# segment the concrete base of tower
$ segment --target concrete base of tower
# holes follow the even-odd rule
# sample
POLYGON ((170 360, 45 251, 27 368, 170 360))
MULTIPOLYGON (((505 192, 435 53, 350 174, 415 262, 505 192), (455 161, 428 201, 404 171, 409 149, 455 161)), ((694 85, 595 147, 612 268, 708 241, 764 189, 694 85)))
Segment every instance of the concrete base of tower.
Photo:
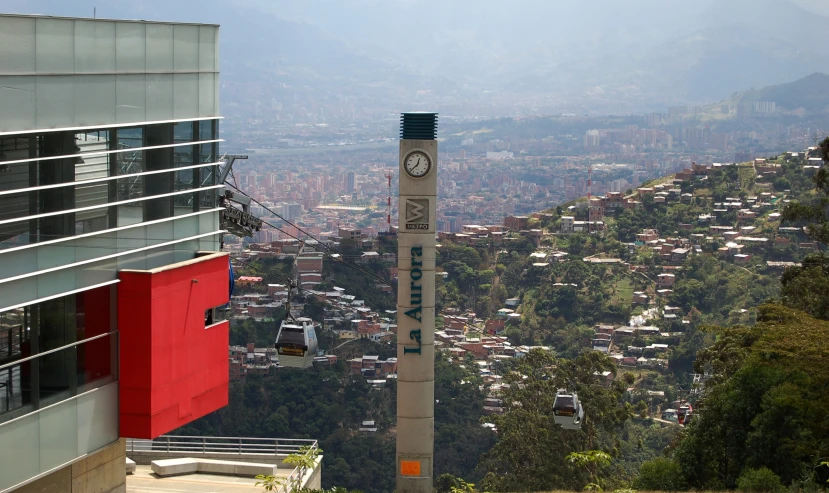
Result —
POLYGON ((398 477, 396 484, 396 493, 433 493, 434 489, 431 478, 424 478, 398 477))

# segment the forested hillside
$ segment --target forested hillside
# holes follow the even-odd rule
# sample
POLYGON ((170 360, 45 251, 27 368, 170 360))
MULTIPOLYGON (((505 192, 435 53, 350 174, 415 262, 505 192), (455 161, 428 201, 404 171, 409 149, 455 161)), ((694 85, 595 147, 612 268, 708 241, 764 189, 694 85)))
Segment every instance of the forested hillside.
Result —
MULTIPOLYGON (((626 194, 629 207, 606 211, 601 228, 589 233, 565 230, 564 222, 587 219, 587 206, 580 201, 529 217, 526 232, 509 232, 499 243, 489 236, 445 236, 439 247, 437 297, 441 347, 435 362, 435 474, 440 492, 464 485, 459 477, 485 491, 533 491, 593 488, 681 489, 770 488, 817 489, 828 477, 829 433, 824 415, 829 364, 829 265, 822 253, 828 240, 829 178, 824 168, 809 167, 808 156, 829 159, 829 139, 809 154, 788 154, 763 162, 708 168, 663 179, 626 194), (577 391, 587 413, 580 430, 564 430, 552 423, 552 401, 559 387, 577 391), (464 350, 485 338, 515 350, 513 357, 464 350), (691 405, 683 426, 671 411, 691 405), (452 326, 463 340, 446 339, 452 326)), ((349 371, 346 359, 363 354, 393 356, 393 345, 364 340, 343 345, 328 328, 320 333, 321 347, 339 355, 339 363, 303 371, 281 369, 233 383, 229 406, 188 426, 179 433, 317 439, 325 452, 323 484, 375 493, 394 491, 395 380, 377 389, 349 371), (365 420, 375 421, 377 432, 358 431, 365 420)), ((394 307, 394 297, 341 261, 325 265, 325 286, 348 285, 374 306, 394 307)), ((233 340, 266 343, 273 338, 275 322, 246 320, 233 323, 233 340)), ((262 262, 252 266, 275 279, 289 274, 281 264, 262 262)), ((328 308, 310 296, 304 300, 306 313, 319 319, 328 308)), ((366 266, 382 277, 385 268, 378 262, 366 266)))

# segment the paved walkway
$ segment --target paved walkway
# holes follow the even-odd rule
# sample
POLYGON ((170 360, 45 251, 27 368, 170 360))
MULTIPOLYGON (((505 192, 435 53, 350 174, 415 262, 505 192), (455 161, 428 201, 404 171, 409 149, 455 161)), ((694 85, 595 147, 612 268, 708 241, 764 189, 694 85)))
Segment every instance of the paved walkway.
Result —
POLYGON ((243 493, 264 492, 264 488, 255 486, 256 479, 250 478, 221 475, 199 474, 194 474, 161 478, 154 475, 149 466, 139 465, 133 475, 127 475, 126 484, 126 493, 243 493))

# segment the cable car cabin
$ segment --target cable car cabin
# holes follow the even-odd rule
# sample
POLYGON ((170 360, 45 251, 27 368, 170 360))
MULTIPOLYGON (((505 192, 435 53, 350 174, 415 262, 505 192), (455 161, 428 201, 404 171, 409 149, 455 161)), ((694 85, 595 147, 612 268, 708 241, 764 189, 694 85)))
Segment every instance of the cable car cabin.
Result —
POLYGON ((693 407, 689 404, 685 404, 679 407, 677 414, 677 422, 681 425, 687 425, 690 421, 693 414, 693 407))
POLYGON ((668 408, 670 409, 666 409, 662 412, 661 419, 675 423, 679 423, 678 418, 678 409, 668 408))
POLYGON ((559 389, 554 402, 553 410, 555 423, 565 429, 576 430, 580 429, 584 415, 584 411, 576 393, 569 393, 564 389, 559 389))
POLYGON ((305 369, 311 367, 317 352, 318 344, 313 324, 308 322, 303 321, 302 325, 296 324, 290 324, 283 321, 278 332, 275 345, 277 352, 277 356, 280 367, 299 368, 305 369))

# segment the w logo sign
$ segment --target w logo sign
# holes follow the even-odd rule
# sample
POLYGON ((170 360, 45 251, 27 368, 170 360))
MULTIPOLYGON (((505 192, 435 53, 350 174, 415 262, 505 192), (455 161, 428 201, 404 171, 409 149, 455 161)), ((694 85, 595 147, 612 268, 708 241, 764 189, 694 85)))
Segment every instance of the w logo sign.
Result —
POLYGON ((407 199, 405 203, 405 221, 407 230, 425 230, 429 228, 429 199, 407 199))

